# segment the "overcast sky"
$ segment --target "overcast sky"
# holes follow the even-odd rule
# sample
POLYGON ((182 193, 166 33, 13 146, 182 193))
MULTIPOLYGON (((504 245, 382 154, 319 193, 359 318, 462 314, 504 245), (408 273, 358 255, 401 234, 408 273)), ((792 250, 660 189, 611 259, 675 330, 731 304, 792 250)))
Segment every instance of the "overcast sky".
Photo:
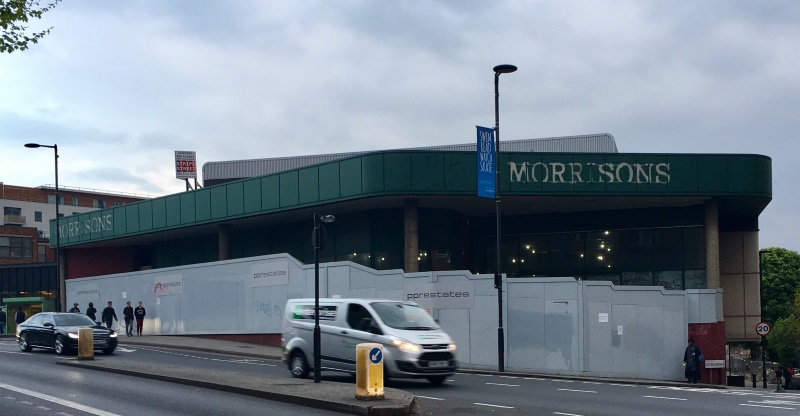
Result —
POLYGON ((520 71, 500 78, 502 139, 507 140, 598 133, 612 133, 621 152, 718 153, 757 153, 773 158, 773 201, 760 217, 761 247, 778 246, 800 251, 800 197, 795 179, 800 140, 800 1, 730 1, 476 1, 358 1, 64 0, 40 24, 55 26, 50 35, 26 52, 0 56, 0 181, 13 185, 36 186, 53 183, 52 150, 23 148, 24 142, 58 143, 60 185, 157 195, 181 192, 185 185, 174 177, 174 150, 196 150, 199 164, 207 162, 474 142, 474 125, 494 125, 493 65, 515 63, 520 71))

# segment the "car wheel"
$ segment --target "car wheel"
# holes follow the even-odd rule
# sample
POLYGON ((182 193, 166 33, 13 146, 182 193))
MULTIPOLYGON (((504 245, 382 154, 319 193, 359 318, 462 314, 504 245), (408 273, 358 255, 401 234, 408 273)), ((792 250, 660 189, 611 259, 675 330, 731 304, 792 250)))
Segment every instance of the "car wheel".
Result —
POLYGON ((299 351, 295 351, 291 356, 290 361, 290 369, 293 377, 298 378, 307 378, 309 373, 309 368, 308 363, 303 353, 299 351))
POLYGON ((437 385, 441 384, 445 381, 447 377, 445 376, 431 376, 426 379, 432 384, 437 385))
POLYGON ((67 353, 67 348, 65 344, 64 345, 64 340, 63 336, 59 335, 57 335, 54 342, 54 348, 55 352, 59 355, 63 355, 67 353))
POLYGON ((33 348, 28 344, 27 339, 27 335, 23 333, 20 337, 19 342, 19 346, 20 350, 26 352, 30 352, 33 348))
POLYGON ((101 351, 106 355, 112 355, 114 353, 115 349, 116 348, 106 348, 101 351))

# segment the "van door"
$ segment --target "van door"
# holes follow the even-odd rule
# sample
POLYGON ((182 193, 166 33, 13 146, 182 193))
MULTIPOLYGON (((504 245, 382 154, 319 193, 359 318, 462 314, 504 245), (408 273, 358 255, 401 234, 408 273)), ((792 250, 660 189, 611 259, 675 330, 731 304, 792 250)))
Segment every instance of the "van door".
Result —
POLYGON ((356 346, 361 343, 374 342, 382 342, 378 339, 382 333, 377 324, 373 316, 366 307, 358 303, 350 303, 347 305, 346 318, 346 326, 339 328, 337 339, 334 343, 336 347, 336 357, 345 371, 355 372, 355 366, 356 346))

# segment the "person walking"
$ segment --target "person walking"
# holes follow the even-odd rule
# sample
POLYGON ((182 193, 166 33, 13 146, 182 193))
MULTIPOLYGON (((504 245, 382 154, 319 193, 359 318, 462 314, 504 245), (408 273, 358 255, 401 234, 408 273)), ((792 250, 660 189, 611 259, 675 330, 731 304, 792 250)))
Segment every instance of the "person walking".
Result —
POLYGON ((81 312, 78 306, 79 305, 78 303, 74 303, 73 306, 68 312, 73 313, 81 313, 81 312))
POLYGON ((137 335, 140 336, 142 335, 143 321, 146 314, 146 309, 142 306, 142 302, 138 300, 137 306, 134 311, 136 321, 137 335))
POLYGON ((26 315, 24 311, 23 311, 21 307, 18 307, 18 309, 15 315, 15 323, 18 325, 22 323, 26 320, 26 315))
POLYGON ((786 364, 783 368, 782 375, 784 379, 784 388, 785 390, 789 390, 792 382, 792 377, 794 372, 791 366, 792 365, 786 364))
POLYGON ((108 327, 106 328, 111 329, 113 323, 112 320, 119 322, 114 309, 112 306, 112 301, 107 301, 107 307, 103 311, 101 316, 103 323, 108 327))
POLYGON ((702 354, 698 346, 695 345, 693 339, 689 337, 688 341, 688 345, 685 351, 683 360, 685 368, 685 378, 687 378, 687 383, 697 384, 700 377, 700 363, 703 359, 702 354))
POLYGON ((4 334, 5 332, 6 323, 7 319, 7 316, 4 309, 0 309, 0 334, 4 334))
POLYGON ((127 301, 126 306, 123 310, 124 320, 125 320, 126 334, 128 336, 133 336, 132 331, 133 331, 134 311, 131 305, 131 301, 127 301))
POLYGON ((95 307, 94 309, 93 302, 88 302, 88 307, 86 311, 86 315, 94 321, 97 322, 96 317, 96 313, 97 311, 95 307))

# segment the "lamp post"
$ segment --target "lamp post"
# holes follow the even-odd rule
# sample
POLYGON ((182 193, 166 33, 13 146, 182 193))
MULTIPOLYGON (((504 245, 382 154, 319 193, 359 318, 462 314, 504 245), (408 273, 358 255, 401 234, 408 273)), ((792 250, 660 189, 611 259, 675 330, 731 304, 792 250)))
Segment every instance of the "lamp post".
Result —
MULTIPOLYGON (((760 312, 760 321, 763 322, 764 320, 763 289, 763 278, 762 269, 763 253, 767 252, 764 250, 759 250, 758 254, 759 258, 758 264, 759 268, 759 290, 760 312)), ((762 372, 763 388, 768 389, 766 363, 766 337, 761 335, 761 345, 762 367, 762 372)), ((778 383, 778 389, 780 389, 780 383, 778 383)), ((755 385, 755 379, 754 381, 754 387, 755 385)))
POLYGON ((504 338, 503 317, 502 302, 503 304, 502 289, 501 256, 501 224, 500 201, 500 169, 499 165, 500 147, 499 108, 499 78, 502 73, 511 73, 517 70, 517 66, 506 64, 502 64, 494 67, 495 111, 495 147, 496 151, 495 172, 495 190, 496 224, 496 255, 495 286, 498 292, 498 372, 504 372, 504 338))
POLYGON ((319 252, 324 246, 324 238, 320 230, 325 228, 321 223, 331 223, 335 221, 334 215, 320 215, 314 212, 314 225, 312 237, 312 242, 314 249, 315 277, 315 311, 314 316, 315 322, 313 334, 314 362, 314 383, 321 383, 321 346, 319 318, 319 252))
MULTIPOLYGON (((59 284, 59 304, 57 309, 61 311, 65 311, 66 300, 65 297, 66 293, 65 285, 65 281, 60 272, 60 240, 59 236, 60 232, 59 222, 60 218, 59 211, 59 196, 58 173, 58 149, 57 144, 51 145, 45 145, 34 143, 28 143, 23 146, 30 148, 39 148, 41 147, 54 149, 55 167, 55 200, 56 222, 56 227, 55 240, 56 244, 55 248, 56 264, 56 273, 59 284)), ((52 233, 50 238, 53 238, 52 233)))

